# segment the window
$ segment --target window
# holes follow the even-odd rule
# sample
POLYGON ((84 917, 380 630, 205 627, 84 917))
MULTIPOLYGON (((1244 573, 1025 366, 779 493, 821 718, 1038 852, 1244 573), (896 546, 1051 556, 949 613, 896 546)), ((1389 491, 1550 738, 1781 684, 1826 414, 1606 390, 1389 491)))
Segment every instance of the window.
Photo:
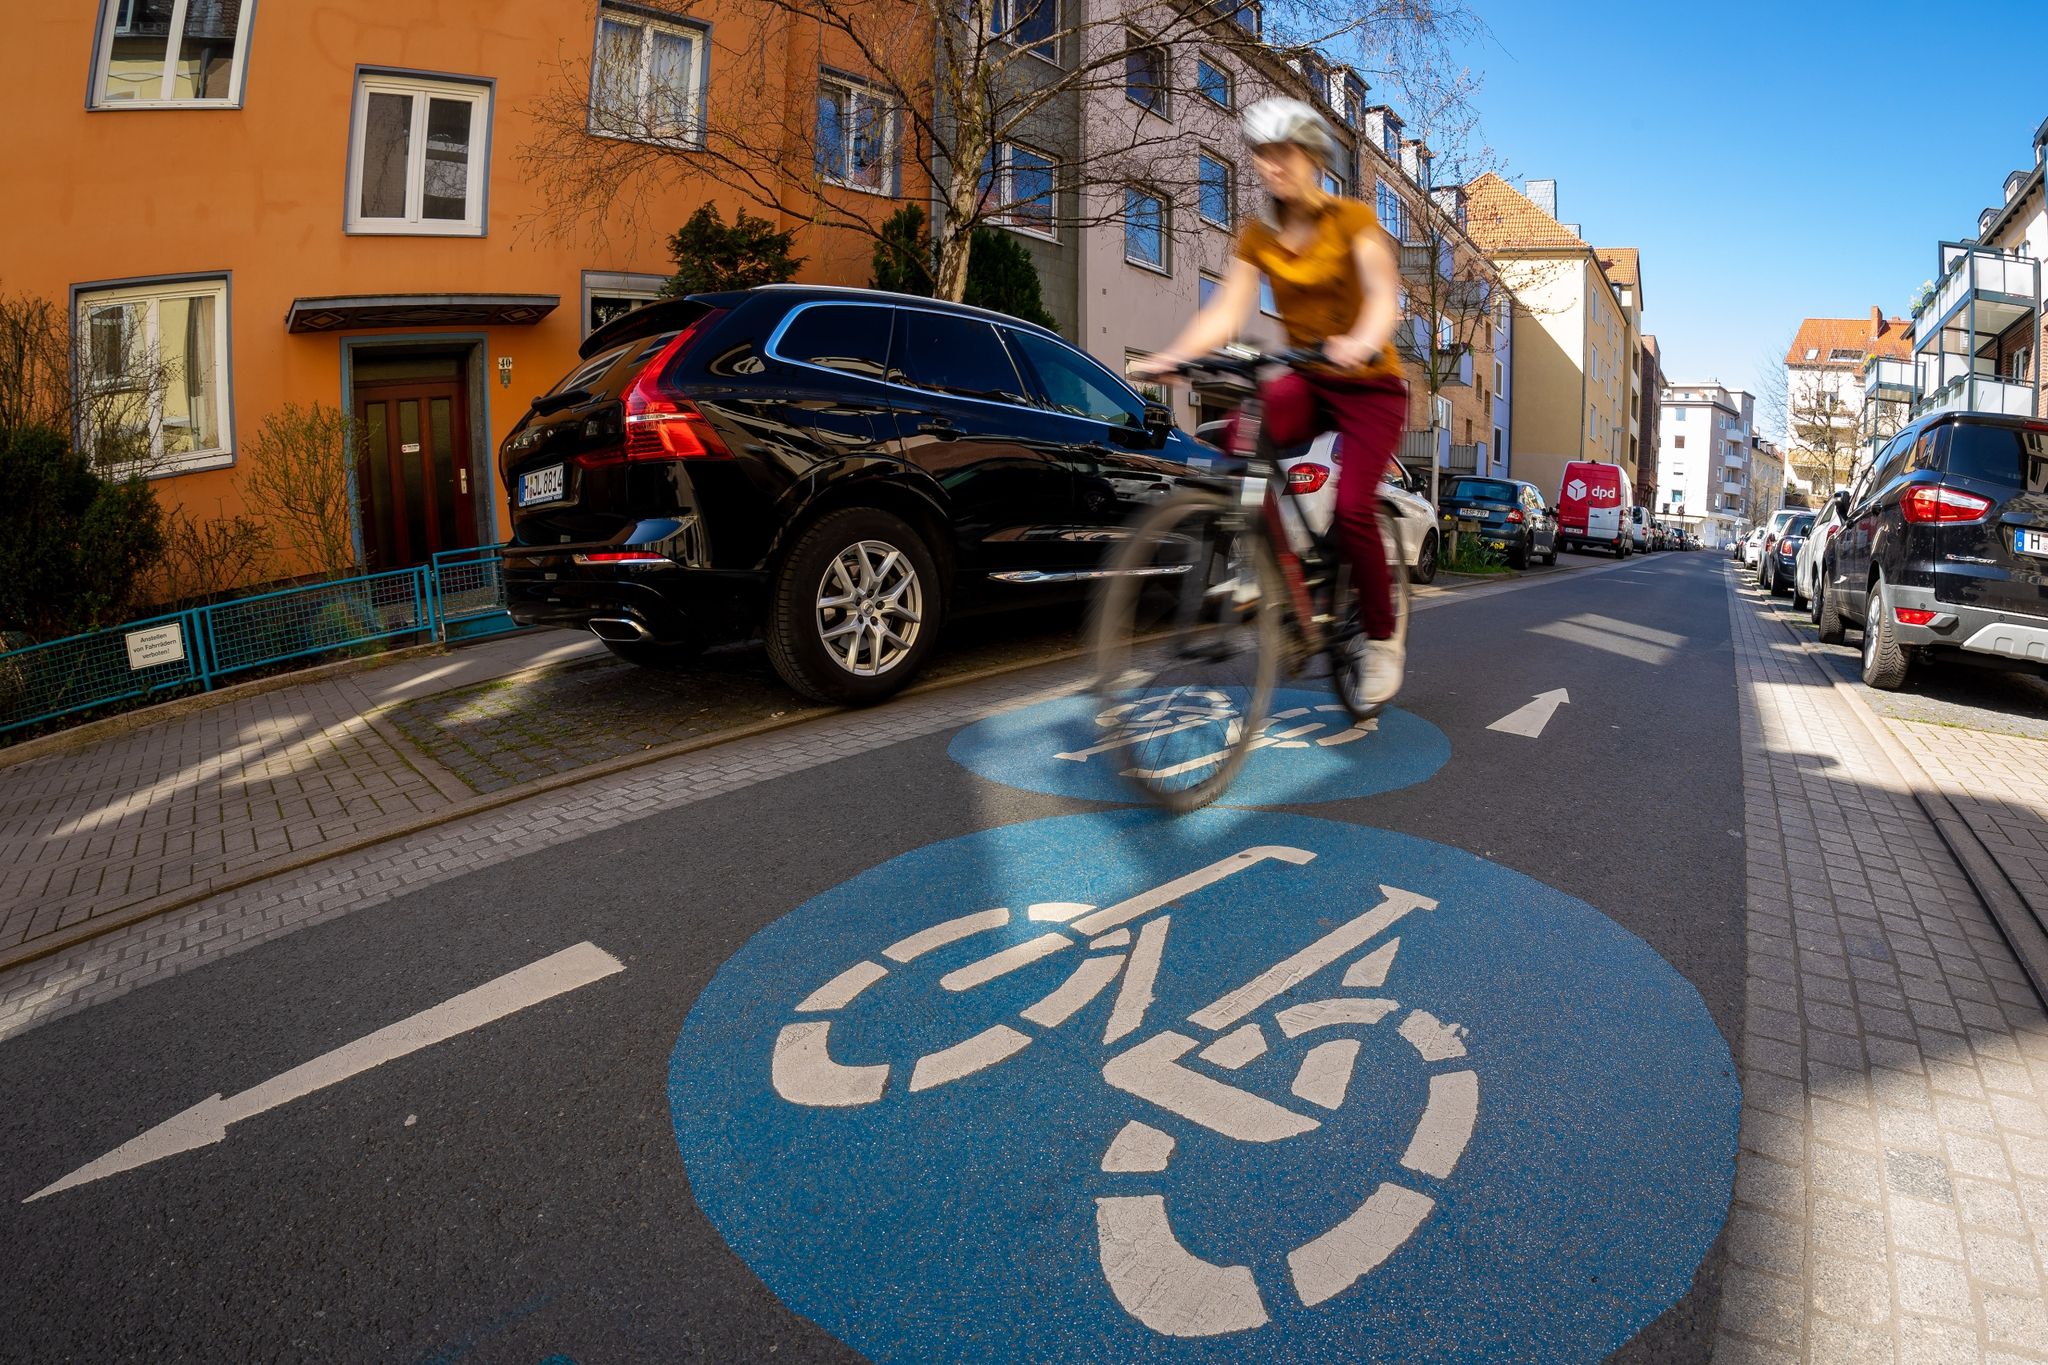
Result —
POLYGON ((595 133, 661 143, 691 143, 701 141, 705 52, 704 31, 693 26, 657 21, 606 4, 600 7, 590 95, 590 130, 595 133))
POLYGON ((1166 212, 1164 202, 1158 197, 1135 188, 1126 188, 1125 193, 1124 226, 1124 254, 1128 262, 1163 272, 1167 270, 1166 257, 1166 212))
POLYGON ((1052 158, 1016 144, 999 144, 984 169, 983 198, 998 211, 998 219, 1013 229, 1050 239, 1056 238, 1056 163, 1052 158))
POLYGON ((90 436, 118 440, 121 449, 94 451, 99 458, 136 467, 147 473, 181 472, 231 463, 230 412, 223 361, 228 352, 226 280, 213 278, 78 293, 77 303, 80 354, 95 415, 90 436))
POLYGON ((1683 407, 1677 407, 1674 411, 1674 421, 1682 421, 1686 420, 1689 409, 1683 407))
POLYGON ((1071 415, 1098 419, 1114 425, 1143 426, 1144 405, 1139 397, 1093 360, 1049 338, 1030 332, 1010 331, 1011 340, 1035 375, 1050 407, 1071 415))
POLYGON ((1496 460, 1505 460, 1503 431, 1500 427, 1496 426, 1492 428, 1492 450, 1496 460))
POLYGON ((1260 278, 1259 300, 1261 310, 1266 314, 1275 317, 1279 316, 1270 281, 1263 273, 1260 278))
POLYGON ((238 0, 104 0, 91 103, 96 109, 150 105, 238 105, 241 99, 248 32, 245 16, 255 8, 238 0))
POLYGON ((651 274, 632 274, 585 271, 583 275, 584 321, 586 335, 633 310, 659 298, 667 277, 651 274))
POLYGON ((828 304, 804 307, 793 314, 771 349, 784 360, 827 368, 874 379, 886 378, 893 312, 886 307, 828 304))
POLYGON ((1133 31, 1126 34, 1128 45, 1125 58, 1125 85, 1127 98, 1149 112, 1165 116, 1167 104, 1167 57, 1163 48, 1147 44, 1142 36, 1133 31))
POLYGON ((1237 0, 1236 4, 1230 8, 1226 17, 1255 38, 1262 34, 1262 14, 1257 0, 1237 0))
POLYGON ((817 170, 827 182, 880 194, 894 194, 896 176, 895 118, 881 93, 861 84, 828 75, 821 75, 818 98, 817 170))
POLYGON ((1686 438, 1682 435, 1676 435, 1673 440, 1673 448, 1679 450, 1684 449, 1686 438))
POLYGON ((1166 386, 1156 379, 1140 379, 1132 377, 1131 370, 1146 359, 1143 353, 1127 352, 1125 360, 1125 382, 1144 400, 1165 405, 1169 402, 1166 386))
POLYGON ((1818 358, 1819 352, 1817 348, 1808 348, 1804 354, 1805 361, 1813 361, 1818 358))
POLYGON ((1221 281, 1205 273, 1198 277, 1198 308, 1206 308, 1221 288, 1221 281))
POLYGON ((1049 61, 1057 61, 1053 36, 1059 29, 1057 0, 996 0, 991 9, 991 32, 998 37, 1023 47, 1034 55, 1049 61))
POLYGON ((464 235, 484 235, 483 192, 486 176, 480 155, 487 138, 491 93, 487 84, 445 82, 367 73, 359 78, 351 149, 348 229, 353 232, 464 235))
POLYGON ((1375 210, 1382 226, 1398 240, 1405 240, 1404 213, 1403 204, 1398 194, 1388 182, 1381 178, 1376 185, 1375 210))
POLYGON ((963 397, 1015 403, 1026 402, 1024 387, 994 326, 973 318, 916 310, 901 310, 897 337, 903 355, 891 365, 909 385, 963 397))
POLYGON ((2029 346, 2019 346, 2008 356, 2007 378, 2014 382, 2029 382, 2031 353, 2029 346))
POLYGON ((1198 209, 1200 217, 1206 222, 1226 228, 1232 224, 1232 182, 1231 167, 1217 156, 1203 152, 1198 154, 1198 209))
POLYGON ((1320 173, 1320 186, 1324 193, 1336 196, 1342 196, 1344 192, 1344 185, 1342 179, 1333 172, 1326 170, 1320 173))
POLYGON ((1497 395, 1505 389, 1504 378, 1504 368, 1502 362, 1497 359, 1493 362, 1493 389, 1497 395))
POLYGON ((1849 348, 1834 348, 1830 350, 1829 357, 1830 362, 1844 362, 1857 363, 1861 361, 1862 355, 1859 351, 1849 348))
POLYGON ((1347 74, 1342 85, 1344 100, 1342 113, 1346 124, 1356 129, 1363 110, 1366 91, 1364 83, 1355 77, 1347 74))
POLYGON ((1233 94, 1232 81, 1228 71, 1205 58, 1197 59, 1196 72, 1196 87, 1199 94, 1221 107, 1230 108, 1233 104, 1233 94))

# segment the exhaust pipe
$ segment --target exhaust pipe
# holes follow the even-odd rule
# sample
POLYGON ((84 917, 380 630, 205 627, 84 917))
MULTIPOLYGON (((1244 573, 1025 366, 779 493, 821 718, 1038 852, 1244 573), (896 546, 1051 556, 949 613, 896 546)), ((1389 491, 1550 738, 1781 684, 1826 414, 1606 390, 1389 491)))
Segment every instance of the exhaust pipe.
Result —
POLYGON ((614 642, 632 642, 652 639, 650 631, 635 619, 621 617, 592 618, 587 624, 592 633, 602 640, 614 642))

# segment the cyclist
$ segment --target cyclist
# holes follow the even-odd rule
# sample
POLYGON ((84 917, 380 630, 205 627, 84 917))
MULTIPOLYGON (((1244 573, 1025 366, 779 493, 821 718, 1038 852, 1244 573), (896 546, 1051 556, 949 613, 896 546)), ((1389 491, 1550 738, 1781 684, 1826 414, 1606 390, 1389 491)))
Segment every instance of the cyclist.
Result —
POLYGON ((1333 132, 1312 107, 1298 100, 1271 97, 1247 108, 1241 124, 1268 199, 1267 211, 1241 229, 1225 283, 1166 350, 1144 360, 1133 372, 1143 377, 1167 375, 1180 364, 1227 344, 1240 334, 1258 303, 1261 276, 1270 282, 1275 305, 1291 345, 1321 349, 1326 366, 1287 372, 1265 388, 1265 432, 1275 449, 1298 445, 1334 429, 1341 441, 1336 520, 1340 542, 1358 586, 1362 635, 1352 640, 1354 702, 1369 706, 1387 703, 1400 689, 1404 661, 1396 633, 1389 565, 1381 541, 1377 510, 1378 489, 1406 422, 1407 386, 1390 344, 1398 322, 1399 280, 1393 249, 1371 206, 1324 191, 1320 176, 1337 151, 1333 132))

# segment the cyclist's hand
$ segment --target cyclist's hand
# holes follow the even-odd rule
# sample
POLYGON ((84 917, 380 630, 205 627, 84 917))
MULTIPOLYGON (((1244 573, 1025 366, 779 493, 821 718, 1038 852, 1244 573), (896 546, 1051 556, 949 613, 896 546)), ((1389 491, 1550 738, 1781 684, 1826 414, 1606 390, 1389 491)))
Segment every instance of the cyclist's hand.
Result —
POLYGON ((1361 367, 1370 362, 1378 352, 1379 348, 1372 346, 1350 334, 1346 333, 1328 337, 1323 346, 1324 354, 1333 365, 1341 369, 1351 369, 1361 367))
POLYGON ((1162 351, 1131 362, 1128 368, 1129 377, 1135 379, 1176 378, 1175 372, 1188 359, 1169 351, 1162 351))

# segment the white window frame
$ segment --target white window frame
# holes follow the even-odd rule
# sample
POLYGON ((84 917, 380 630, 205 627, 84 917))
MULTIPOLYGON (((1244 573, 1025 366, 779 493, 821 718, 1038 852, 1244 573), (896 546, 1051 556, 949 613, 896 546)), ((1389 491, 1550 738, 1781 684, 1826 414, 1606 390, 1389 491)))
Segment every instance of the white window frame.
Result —
POLYGON ((705 92, 708 81, 709 46, 707 25, 660 19, 606 0, 597 9, 586 126, 592 135, 680 148, 703 147, 705 92), (664 135, 606 126, 598 108, 598 81, 603 42, 603 26, 606 21, 643 30, 640 67, 636 87, 636 118, 648 123, 653 95, 653 34, 657 32, 686 40, 690 45, 689 67, 691 84, 685 124, 673 134, 664 135))
POLYGON ((1159 192, 1139 186, 1123 186, 1125 201, 1120 215, 1123 225, 1123 254, 1126 264, 1162 275, 1171 276, 1171 225, 1169 200, 1159 192), (1130 251, 1131 211, 1130 197, 1132 193, 1151 200, 1159 206, 1158 222, 1161 260, 1157 263, 1134 257, 1130 251))
POLYGON ((1148 38, 1135 28, 1126 31, 1125 68, 1123 85, 1126 101, 1146 113, 1171 121, 1173 116, 1172 105, 1172 68, 1171 53, 1167 44, 1148 38), (1158 81, 1154 89, 1155 101, 1149 104, 1139 99, 1131 84, 1129 70, 1129 58, 1134 51, 1155 54, 1158 60, 1158 81))
POLYGON ((1206 224, 1227 230, 1232 227, 1236 197, 1235 169, 1230 160, 1221 153, 1206 147, 1197 147, 1197 180, 1196 207, 1198 220, 1206 224), (1204 159, 1218 166, 1224 171, 1223 189, 1227 218, 1220 220, 1209 216, 1205 207, 1205 183, 1202 176, 1202 163, 1204 159))
POLYGON ((1376 178, 1374 210, 1381 220, 1381 227, 1398 242, 1406 240, 1405 232, 1407 207, 1396 188, 1383 178, 1376 178), (1393 221, 1388 222, 1383 206, 1390 197, 1397 213, 1393 221))
MULTIPOLYGON (((818 171, 819 179, 831 186, 885 198, 895 198, 901 173, 900 112, 890 104, 885 94, 875 86, 857 78, 827 69, 820 71, 818 88, 821 99, 827 86, 837 87, 858 100, 869 99, 885 110, 884 133, 885 183, 878 188, 849 179, 842 179, 828 172, 818 171)), ((858 125, 856 119, 848 119, 848 129, 858 125)), ((851 164, 850 148, 846 160, 851 164)))
POLYGON ((345 215, 345 231, 354 235, 485 236, 493 87, 489 82, 430 78, 366 70, 358 71, 350 133, 345 215), (412 100, 412 119, 406 182, 406 212, 402 218, 365 218, 360 211, 367 120, 372 94, 404 95, 412 100), (464 217, 460 220, 426 219, 423 215, 425 172, 425 132, 432 99, 467 101, 471 107, 469 155, 464 217))
POLYGON ((1205 307, 1208 301, 1203 296, 1203 285, 1210 286, 1210 297, 1223 288, 1224 280, 1206 269, 1198 273, 1197 292, 1197 310, 1205 307))
POLYGON ((142 331, 138 340, 145 366, 153 370, 161 353, 160 305, 168 300, 210 298, 214 301, 215 425, 219 438, 216 446, 172 456, 162 454, 165 423, 162 391, 152 391, 148 398, 149 455, 118 470, 159 477, 233 465, 234 455, 228 276, 212 276, 132 282, 108 287, 82 287, 73 291, 74 350, 81 368, 81 387, 90 389, 94 381, 86 369, 90 365, 89 316, 92 309, 115 305, 145 304, 142 331))
POLYGON ((594 330, 590 325, 591 306, 597 297, 632 299, 643 306, 661 298, 661 290, 669 277, 657 274, 585 270, 582 274, 581 323, 585 337, 594 330))
POLYGON ((1170 402, 1166 384, 1156 379, 1140 379, 1132 377, 1130 372, 1132 368, 1145 362, 1151 357, 1149 352, 1138 350, 1125 350, 1124 384, 1143 401, 1164 406, 1170 402))
POLYGON ((1229 67, 1198 52, 1195 85, 1196 93, 1202 98, 1215 105, 1226 110, 1235 108, 1236 77, 1229 67), (1225 99, 1219 102, 1206 90, 1202 88, 1202 70, 1205 66, 1223 77, 1225 99))
POLYGON ((1053 37, 1036 43, 1027 44, 1001 35, 1009 31, 1014 25, 1014 10, 1017 0, 993 0, 991 11, 992 34, 991 39, 1019 49, 1032 56, 1056 67, 1060 65, 1058 57, 1059 36, 1062 31, 1062 0, 1044 0, 1053 7, 1052 29, 1053 37))
POLYGON ((241 108, 243 101, 249 35, 257 5, 245 1, 240 13, 229 80, 231 95, 221 98, 175 98, 169 94, 191 0, 174 0, 157 98, 149 99, 107 99, 105 89, 114 40, 119 35, 120 13, 131 5, 133 0, 105 0, 100 8, 98 43, 94 59, 88 107, 94 110, 211 108, 241 108))
POLYGON ((997 144, 994 156, 994 187, 1000 211, 994 220, 1008 230, 1044 241, 1059 242, 1057 229, 1060 176, 1060 162, 1057 157, 1022 143, 1003 142, 997 144), (1019 199, 1013 179, 1013 155, 1018 152, 1046 161, 1051 178, 1051 224, 1039 226, 1026 219, 1020 219, 1014 211, 1019 199))

